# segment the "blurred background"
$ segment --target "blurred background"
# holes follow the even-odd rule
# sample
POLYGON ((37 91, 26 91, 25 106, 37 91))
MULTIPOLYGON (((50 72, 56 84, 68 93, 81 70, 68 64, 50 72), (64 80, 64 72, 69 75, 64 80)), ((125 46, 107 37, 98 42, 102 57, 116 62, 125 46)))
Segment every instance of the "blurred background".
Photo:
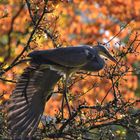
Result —
MULTIPOLYGON (((105 1, 97 0, 46 0, 47 4, 47 12, 40 21, 37 29, 35 29, 36 24, 42 15, 44 4, 43 0, 0 0, 0 105, 4 104, 8 99, 14 88, 18 76, 22 73, 24 68, 29 64, 25 63, 15 64, 25 59, 28 53, 34 50, 42 50, 57 47, 64 47, 85 44, 94 46, 98 43, 103 43, 118 60, 121 58, 121 67, 116 70, 116 74, 124 73, 124 74, 119 81, 116 86, 118 86, 117 90, 126 101, 134 100, 138 100, 140 96, 140 46, 139 48, 140 40, 140 0, 103 0, 105 1)), ((112 84, 108 73, 114 70, 111 69, 112 63, 106 59, 108 63, 104 70, 103 70, 98 73, 86 73, 80 72, 73 77, 72 78, 69 84, 70 105, 76 108, 79 104, 86 103, 90 105, 100 104, 102 102, 106 103, 113 100, 113 90, 110 90, 112 84)), ((61 104, 62 94, 58 94, 62 88, 62 80, 55 86, 55 93, 46 104, 44 115, 53 117, 59 111, 61 104)), ((113 128, 117 136, 126 136, 126 132, 124 129, 117 127, 118 128, 113 128)), ((133 106, 135 110, 139 110, 140 104, 138 103, 133 106)))

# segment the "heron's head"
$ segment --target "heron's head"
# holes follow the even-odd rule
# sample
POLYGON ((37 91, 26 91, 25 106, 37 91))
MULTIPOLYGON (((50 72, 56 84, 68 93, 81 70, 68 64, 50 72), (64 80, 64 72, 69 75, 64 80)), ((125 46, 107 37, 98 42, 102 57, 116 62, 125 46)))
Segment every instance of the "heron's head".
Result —
POLYGON ((99 53, 99 55, 102 55, 108 58, 115 63, 117 63, 117 61, 109 52, 107 48, 101 45, 99 45, 98 44, 97 49, 99 53))

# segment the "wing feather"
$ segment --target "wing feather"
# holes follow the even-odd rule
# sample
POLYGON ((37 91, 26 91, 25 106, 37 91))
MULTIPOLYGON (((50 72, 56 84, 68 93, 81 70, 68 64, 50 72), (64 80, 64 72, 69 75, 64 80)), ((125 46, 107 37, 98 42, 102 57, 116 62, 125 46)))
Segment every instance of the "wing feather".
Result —
POLYGON ((37 127, 42 114, 44 110, 45 102, 49 99, 52 92, 54 86, 61 77, 57 72, 53 71, 48 68, 44 69, 40 69, 39 65, 32 64, 32 65, 26 68, 23 73, 20 77, 17 84, 15 89, 11 95, 7 109, 8 113, 7 114, 7 119, 8 125, 10 129, 11 134, 14 138, 18 138, 27 137, 33 133, 30 132, 34 132, 37 127), (28 101, 27 103, 25 96, 25 94, 26 94, 28 101))

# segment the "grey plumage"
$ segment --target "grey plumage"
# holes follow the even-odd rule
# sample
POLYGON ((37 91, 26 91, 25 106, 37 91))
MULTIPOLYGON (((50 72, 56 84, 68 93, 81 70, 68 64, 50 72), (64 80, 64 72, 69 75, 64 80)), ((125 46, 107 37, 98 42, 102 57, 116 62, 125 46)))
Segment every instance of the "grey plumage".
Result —
POLYGON ((103 46, 91 47, 87 45, 83 45, 83 46, 60 48, 42 51, 34 51, 28 55, 31 59, 31 66, 27 67, 22 74, 19 79, 15 89, 13 92, 9 101, 8 110, 8 125, 11 130, 11 134, 16 138, 21 137, 23 138, 28 136, 32 136, 35 130, 38 125, 39 121, 44 110, 45 102, 48 101, 51 96, 51 94, 55 85, 59 80, 62 76, 61 73, 66 74, 67 78, 72 73, 78 70, 93 71, 97 71, 101 70, 104 66, 106 62, 99 56, 100 52, 107 56, 111 61, 117 62, 109 53, 107 49, 103 46))
POLYGON ((35 51, 29 54, 29 56, 33 58, 36 62, 40 63, 58 65, 66 67, 72 67, 70 68, 74 67, 76 68, 81 66, 87 63, 87 61, 91 61, 89 60, 95 57, 93 52, 95 50, 88 46, 80 46, 78 47, 70 47, 62 48, 52 49, 44 51, 45 50, 41 51, 35 51), (91 51, 91 55, 87 53, 90 53, 91 51))
POLYGON ((35 51, 29 54, 29 57, 31 57, 33 62, 35 62, 39 64, 45 64, 57 67, 56 69, 61 71, 76 70, 80 70, 80 69, 88 71, 97 71, 101 70, 104 66, 105 65, 104 58, 103 60, 100 56, 100 53, 105 56, 109 58, 111 60, 116 63, 117 62, 114 57, 111 56, 107 49, 103 46, 99 45, 95 47, 92 47, 88 45, 79 45, 81 46, 73 47, 59 48, 47 50, 45 51, 35 51))

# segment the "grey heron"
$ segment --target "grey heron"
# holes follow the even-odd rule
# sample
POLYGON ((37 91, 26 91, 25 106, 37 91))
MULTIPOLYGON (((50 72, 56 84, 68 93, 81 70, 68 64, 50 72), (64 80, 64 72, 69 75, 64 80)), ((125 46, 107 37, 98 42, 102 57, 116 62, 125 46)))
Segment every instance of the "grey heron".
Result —
POLYGON ((105 47, 101 45, 97 45, 96 47, 92 47, 87 45, 83 45, 79 46, 62 48, 54 48, 56 49, 34 51, 27 55, 31 58, 31 62, 30 66, 25 69, 23 73, 20 77, 17 84, 15 89, 12 94, 9 101, 8 110, 8 124, 11 131, 12 135, 16 137, 16 138, 20 137, 24 139, 26 136, 32 137, 34 132, 37 127, 44 110, 45 102, 49 100, 53 91, 55 85, 60 79, 64 74, 66 79, 65 82, 65 95, 67 90, 67 84, 69 76, 74 72, 79 70, 92 71, 98 71, 104 68, 105 63, 104 59, 100 55, 100 54, 104 55, 114 62, 117 63, 116 59, 113 57, 105 47), (24 96, 26 94, 28 100, 28 104, 24 96))

